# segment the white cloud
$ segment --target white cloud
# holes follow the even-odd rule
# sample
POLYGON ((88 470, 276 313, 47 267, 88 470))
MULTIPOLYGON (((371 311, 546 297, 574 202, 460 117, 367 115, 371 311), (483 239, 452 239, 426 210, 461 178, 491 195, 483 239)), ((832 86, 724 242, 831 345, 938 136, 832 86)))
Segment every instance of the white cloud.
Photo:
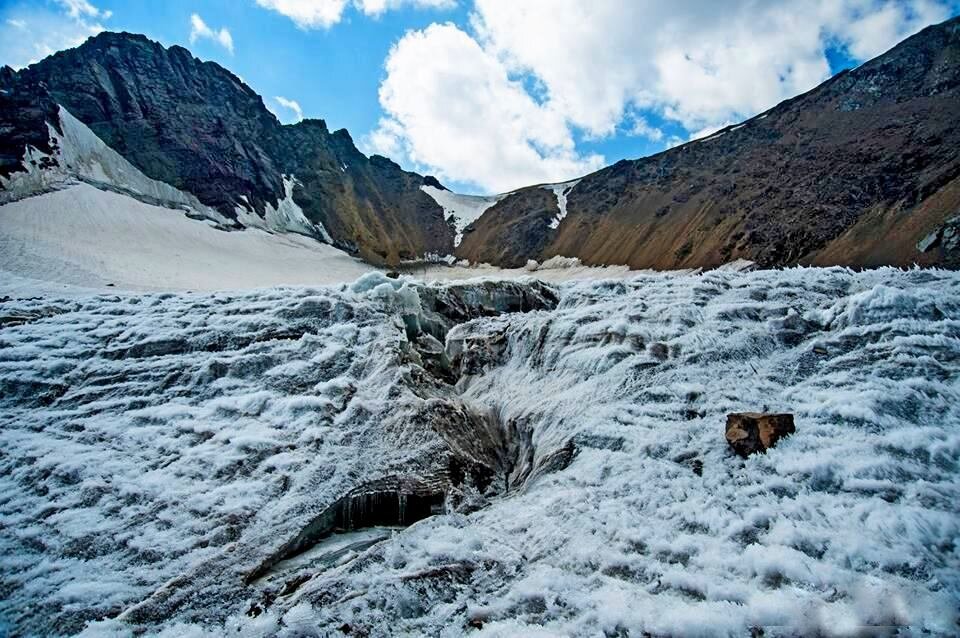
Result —
POLYGON ((274 99, 278 105, 292 112, 294 116, 294 122, 298 122, 303 119, 303 110, 297 101, 280 96, 276 96, 274 99))
POLYGON ((275 11, 291 19, 302 29, 327 28, 340 21, 348 0, 255 0, 259 6, 275 11))
POLYGON ((199 39, 209 39, 219 44, 224 48, 232 55, 234 52, 234 45, 232 37, 228 29, 224 28, 217 30, 210 28, 198 14, 195 13, 191 15, 191 31, 189 37, 190 44, 194 44, 199 39))
POLYGON ((632 124, 628 130, 630 136, 643 137, 655 141, 661 141, 664 137, 663 131, 650 125, 643 116, 634 115, 632 124))
POLYGON ((933 0, 914 0, 910 2, 889 2, 871 10, 871 2, 851 2, 852 7, 848 9, 849 23, 840 33, 852 56, 857 59, 864 60, 880 55, 894 43, 930 24, 941 22, 949 17, 949 9, 944 3, 933 0))
POLYGON ((79 19, 87 17, 92 18, 100 17, 101 13, 99 9, 86 0, 58 0, 59 4, 65 8, 68 16, 75 19, 79 19))
POLYGON ((450 25, 407 34, 390 54, 379 98, 387 117, 367 139, 373 148, 405 151, 408 158, 446 178, 474 182, 494 190, 532 180, 573 178, 596 159, 578 154, 573 135, 597 140, 623 131, 672 145, 679 139, 650 126, 645 114, 678 123, 695 136, 748 117, 817 85, 830 75, 827 47, 841 45, 858 61, 876 55, 926 25, 949 17, 948 0, 783 0, 777 3, 752 0, 683 0, 667 3, 657 0, 522 0, 476 0, 471 20, 472 36, 450 25))
POLYGON ((758 3, 752 0, 661 2, 657 0, 596 0, 588 4, 572 0, 477 0, 473 24, 484 47, 494 52, 513 72, 529 72, 545 84, 550 102, 574 124, 595 135, 611 134, 630 105, 655 109, 693 129, 758 112, 786 98, 809 89, 829 76, 829 67, 824 50, 832 39, 846 44, 852 56, 861 59, 876 55, 927 24, 949 17, 945 3, 933 0, 787 0, 777 3, 758 3))
POLYGON ((471 182, 491 191, 502 191, 533 183, 559 181, 588 172, 602 165, 602 158, 596 155, 582 156, 575 151, 573 138, 561 114, 537 102, 526 93, 521 84, 511 80, 498 60, 480 47, 475 40, 452 24, 435 24, 422 31, 409 32, 392 48, 386 63, 387 78, 380 87, 380 101, 387 116, 367 140, 368 146, 379 152, 396 156, 400 150, 415 164, 437 174, 442 179, 471 182))
POLYGON ((378 16, 389 10, 394 10, 406 6, 410 6, 423 9, 450 9, 456 6, 456 0, 355 0, 356 6, 366 15, 378 16))
POLYGON ((30 65, 58 51, 80 45, 88 38, 105 30, 102 21, 110 19, 111 12, 101 10, 85 0, 59 0, 55 3, 44 4, 23 0, 19 2, 0 3, 0 64, 7 64, 17 69, 30 65))
POLYGON ((416 8, 448 9, 457 5, 456 0, 255 0, 259 6, 275 11, 293 20, 300 29, 328 29, 342 20, 345 10, 351 4, 364 14, 370 16, 379 16, 388 11, 408 6, 416 8))

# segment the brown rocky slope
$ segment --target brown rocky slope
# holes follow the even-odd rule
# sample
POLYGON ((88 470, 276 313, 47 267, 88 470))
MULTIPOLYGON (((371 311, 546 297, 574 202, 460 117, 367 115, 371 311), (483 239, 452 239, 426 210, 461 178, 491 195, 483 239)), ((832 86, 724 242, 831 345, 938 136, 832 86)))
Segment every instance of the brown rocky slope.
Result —
POLYGON ((619 162, 583 178, 568 194, 567 216, 555 230, 548 226, 558 207, 554 193, 538 186, 522 189, 502 199, 469 227, 456 254, 470 260, 512 266, 557 255, 575 256, 590 264, 626 264, 638 268, 710 267, 742 257, 766 266, 805 264, 866 266, 914 264, 960 266, 960 185, 960 17, 917 33, 885 54, 852 71, 840 73, 818 87, 735 127, 644 159, 619 162))

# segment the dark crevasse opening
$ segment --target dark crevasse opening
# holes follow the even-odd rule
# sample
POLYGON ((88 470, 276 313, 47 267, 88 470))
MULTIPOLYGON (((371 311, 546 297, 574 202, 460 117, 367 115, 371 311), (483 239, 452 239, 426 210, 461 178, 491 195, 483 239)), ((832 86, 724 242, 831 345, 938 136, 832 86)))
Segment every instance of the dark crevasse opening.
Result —
POLYGON ((446 502, 445 483, 435 484, 417 480, 393 478, 386 478, 356 488, 330 505, 308 523, 299 533, 248 575, 245 582, 251 583, 265 574, 273 565, 303 553, 331 534, 347 532, 373 527, 406 527, 418 521, 444 512, 446 502))
POLYGON ((333 531, 348 531, 375 526, 407 526, 432 515, 444 513, 444 492, 406 493, 399 491, 374 491, 345 496, 334 505, 333 531))

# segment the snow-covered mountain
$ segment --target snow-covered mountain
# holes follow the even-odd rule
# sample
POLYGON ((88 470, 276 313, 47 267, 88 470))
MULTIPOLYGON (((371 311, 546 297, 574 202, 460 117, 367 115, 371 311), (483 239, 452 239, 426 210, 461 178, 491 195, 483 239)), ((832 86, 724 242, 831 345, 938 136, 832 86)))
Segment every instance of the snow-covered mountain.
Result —
POLYGON ((23 160, 26 148, 51 156, 50 128, 61 135, 61 111, 65 109, 72 120, 88 125, 94 136, 148 178, 183 192, 237 227, 264 227, 275 231, 304 234, 357 255, 374 264, 394 264, 428 254, 451 254, 454 234, 440 206, 419 189, 425 178, 403 170, 387 158, 360 154, 346 130, 330 132, 322 120, 306 120, 294 125, 281 125, 259 97, 237 77, 217 64, 198 60, 180 46, 166 48, 137 34, 102 33, 76 48, 57 53, 21 71, 0 70, 0 126, 5 133, 0 143, 0 176, 7 178, 53 168, 49 163, 35 166, 23 160))
POLYGON ((549 287, 534 281, 425 285, 372 274, 341 288, 293 288, 231 293, 0 296, 0 592, 0 631, 10 635, 126 636, 140 631, 167 636, 622 635, 807 635, 851 630, 953 636, 958 621, 960 504, 960 276, 949 272, 883 269, 858 273, 836 268, 775 271, 645 274, 623 281, 595 281, 549 287), (765 454, 742 460, 730 451, 722 433, 725 413, 761 409, 793 412, 798 431, 765 454))

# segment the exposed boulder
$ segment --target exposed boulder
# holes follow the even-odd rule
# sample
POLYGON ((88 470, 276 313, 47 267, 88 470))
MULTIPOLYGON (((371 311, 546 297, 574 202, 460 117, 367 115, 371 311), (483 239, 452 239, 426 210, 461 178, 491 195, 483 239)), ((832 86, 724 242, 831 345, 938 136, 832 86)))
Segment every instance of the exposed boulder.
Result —
POLYGON ((793 415, 788 413, 779 414, 765 413, 733 413, 727 415, 726 434, 727 441, 733 450, 743 458, 758 452, 764 452, 775 445, 779 439, 795 432, 793 415))

